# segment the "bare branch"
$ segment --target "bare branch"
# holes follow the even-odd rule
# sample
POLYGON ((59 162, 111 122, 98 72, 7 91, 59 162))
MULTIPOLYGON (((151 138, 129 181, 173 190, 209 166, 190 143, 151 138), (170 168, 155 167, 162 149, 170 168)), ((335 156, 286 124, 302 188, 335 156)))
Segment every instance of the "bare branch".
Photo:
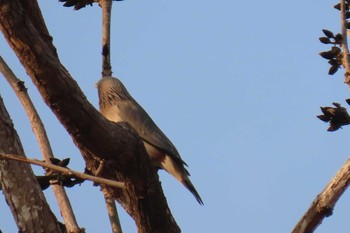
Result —
POLYGON ((112 69, 110 61, 110 34, 111 18, 112 0, 100 0, 100 4, 102 8, 102 77, 108 76, 106 77, 112 76, 112 69))
POLYGON ((102 192, 103 192, 106 205, 107 211, 111 225, 112 231, 114 233, 122 233, 122 229, 121 226, 115 201, 109 194, 107 189, 103 186, 102 187, 102 192))
MULTIPOLYGON (((36 137, 43 156, 46 161, 50 163, 50 158, 54 158, 50 144, 43 124, 27 92, 23 81, 19 80, 5 62, 0 55, 0 71, 6 79, 11 86, 14 91, 22 104, 30 121, 33 131, 36 137)), ((63 218, 68 232, 81 232, 80 228, 77 223, 75 216, 67 195, 63 187, 58 185, 52 185, 53 190, 60 208, 60 212, 63 218)))
POLYGON ((97 183, 107 185, 112 187, 124 189, 125 185, 121 182, 119 182, 102 178, 75 171, 68 168, 63 167, 55 165, 51 163, 40 161, 39 160, 22 157, 12 154, 1 154, 0 152, 0 158, 2 159, 6 159, 18 161, 28 163, 46 168, 62 173, 68 175, 77 177, 85 180, 89 180, 94 182, 97 183))
POLYGON ((332 215, 333 209, 335 205, 338 200, 348 187, 350 183, 350 160, 349 158, 343 166, 329 183, 323 191, 319 194, 310 207, 304 215, 300 220, 292 232, 293 233, 309 233, 313 232, 322 221, 326 217, 332 215))
MULTIPOLYGON (((0 160, 0 184, 8 204, 16 221, 18 227, 21 232, 36 232, 59 233, 61 232, 59 223, 51 211, 42 191, 29 165, 15 161, 0 160)), ((9 115, 0 96, 0 153, 15 153, 24 158, 24 152, 19 138, 14 128, 9 115)))
MULTIPOLYGON (((111 20, 112 0, 100 0, 100 5, 102 9, 102 77, 108 77, 112 75, 112 68, 110 60, 110 55, 111 47, 110 43, 111 25, 111 20)), ((112 231, 114 233, 122 233, 122 230, 115 202, 108 193, 108 189, 102 187, 102 191, 104 195, 107 211, 111 225, 112 231)))
POLYGON ((345 83, 347 83, 350 87, 350 71, 349 52, 347 34, 347 24, 348 22, 346 18, 346 13, 348 10, 346 5, 345 0, 342 0, 340 1, 341 5, 341 9, 340 7, 341 15, 341 29, 343 37, 342 46, 343 57, 343 61, 342 62, 345 68, 345 83))

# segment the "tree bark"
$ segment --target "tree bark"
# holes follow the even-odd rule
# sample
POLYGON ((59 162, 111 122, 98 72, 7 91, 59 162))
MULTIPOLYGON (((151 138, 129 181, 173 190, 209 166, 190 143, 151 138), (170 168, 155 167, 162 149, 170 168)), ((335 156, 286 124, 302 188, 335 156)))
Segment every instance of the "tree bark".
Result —
MULTIPOLYGON (((38 113, 35 108, 27 92, 27 89, 22 81, 18 79, 0 55, 0 71, 11 86, 20 101, 26 112, 32 127, 33 132, 36 137, 42 154, 44 158, 47 162, 51 163, 50 159, 54 158, 52 150, 43 124, 38 113)), ((52 188, 59 206, 61 214, 64 220, 66 228, 69 233, 80 233, 82 232, 79 227, 76 219, 71 205, 67 195, 63 186, 59 185, 52 185, 52 188)))
MULTIPOLYGON (((21 232, 26 233, 61 233, 57 220, 51 211, 49 206, 47 203, 35 176, 32 171, 29 164, 7 160, 0 160, 0 183, 7 202, 9 205, 18 227, 21 232)), ((0 96, 0 152, 6 154, 16 154, 19 156, 24 156, 24 152, 18 136, 13 126, 13 124, 0 96)))
POLYGON ((122 190, 109 188, 111 195, 117 199, 134 219, 140 233, 150 233, 181 232, 172 216, 163 194, 157 174, 150 161, 140 138, 135 131, 126 123, 116 124, 107 120, 89 103, 77 84, 60 62, 50 36, 46 28, 36 1, 30 0, 16 0, 8 1, 0 0, 0 29, 41 94, 45 102, 51 109, 69 133, 85 159, 88 169, 94 172, 98 171, 100 176, 124 182, 127 188, 122 190))
POLYGON ((350 160, 349 158, 342 167, 332 179, 321 193, 317 195, 317 196, 309 208, 304 215, 299 221, 291 233, 310 233, 314 232, 316 228, 320 225, 325 217, 329 217, 333 214, 333 210, 337 202, 342 195, 350 185, 350 160))

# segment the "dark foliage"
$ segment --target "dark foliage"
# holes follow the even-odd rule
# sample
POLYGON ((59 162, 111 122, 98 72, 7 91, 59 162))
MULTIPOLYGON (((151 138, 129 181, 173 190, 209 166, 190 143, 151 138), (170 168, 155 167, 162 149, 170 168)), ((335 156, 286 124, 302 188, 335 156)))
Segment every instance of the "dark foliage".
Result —
POLYGON ((346 108, 342 107, 339 103, 334 103, 332 104, 336 107, 321 107, 321 110, 324 115, 321 115, 317 116, 319 119, 330 124, 330 126, 327 131, 335 131, 342 127, 342 126, 350 124, 350 117, 348 113, 347 112, 346 108))
MULTIPOLYGON (((78 10, 87 6, 88 5, 93 6, 91 5, 95 2, 99 2, 97 0, 93 1, 95 0, 59 0, 60 2, 64 2, 63 6, 68 7, 73 7, 74 5, 74 10, 78 10)), ((124 1, 122 0, 112 0, 115 1, 124 1)))
MULTIPOLYGON (((59 185, 67 187, 72 187, 77 184, 80 184, 85 181, 73 175, 62 174, 48 169, 44 169, 46 170, 46 174, 43 176, 36 176, 42 190, 44 190, 48 188, 51 184, 59 185)), ((67 167, 69 163, 70 159, 68 158, 61 160, 60 160, 56 158, 51 158, 53 159, 50 159, 52 164, 63 167, 67 168, 67 167)))
POLYGON ((342 61, 343 55, 340 47, 343 41, 343 37, 342 35, 338 33, 339 34, 334 35, 334 33, 326 29, 322 30, 325 35, 325 37, 320 37, 319 39, 321 43, 326 44, 331 44, 333 45, 330 50, 321 52, 320 55, 321 56, 326 59, 329 60, 328 62, 331 66, 328 72, 329 75, 332 75, 336 73, 341 66, 342 65, 342 61))

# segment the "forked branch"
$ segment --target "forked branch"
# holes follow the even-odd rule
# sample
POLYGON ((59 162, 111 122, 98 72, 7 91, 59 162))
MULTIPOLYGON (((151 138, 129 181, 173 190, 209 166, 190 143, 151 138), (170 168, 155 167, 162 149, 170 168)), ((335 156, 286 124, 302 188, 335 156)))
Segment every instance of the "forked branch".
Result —
POLYGON ((136 132, 126 123, 113 123, 104 118, 88 101, 77 84, 60 62, 45 25, 36 1, 28 0, 13 0, 11 1, 0 1, 0 29, 41 94, 45 102, 51 109, 66 129, 83 155, 88 167, 94 170, 101 162, 105 165, 100 174, 102 177, 121 181, 126 184, 126 189, 111 189, 111 193, 134 219, 140 233, 176 233, 181 232, 172 216, 161 188, 158 177, 145 150, 143 143, 136 132))
MULTIPOLYGON (((43 156, 46 161, 50 162, 50 158, 54 158, 50 144, 43 124, 28 94, 25 86, 23 81, 19 80, 12 71, 2 58, 0 55, 0 71, 8 82, 16 94, 23 106, 25 110, 32 127, 32 129, 36 137, 43 156)), ((52 185, 53 190, 57 201, 68 232, 77 233, 82 232, 76 220, 74 213, 67 195, 63 186, 52 185)))

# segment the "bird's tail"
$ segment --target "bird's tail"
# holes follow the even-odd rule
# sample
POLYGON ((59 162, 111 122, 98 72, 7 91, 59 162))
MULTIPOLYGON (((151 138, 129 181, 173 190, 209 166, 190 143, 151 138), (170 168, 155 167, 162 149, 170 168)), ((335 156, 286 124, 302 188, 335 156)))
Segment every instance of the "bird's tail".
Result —
POLYGON ((170 156, 166 155, 164 160, 161 163, 162 168, 172 175, 173 176, 179 181, 194 195, 197 200, 199 204, 204 205, 204 204, 199 194, 192 183, 189 178, 189 174, 183 164, 181 164, 181 165, 173 160, 170 156))
POLYGON ((186 179, 183 180, 182 184, 193 194, 200 205, 204 205, 204 204, 199 194, 190 180, 188 176, 187 175, 186 179))

